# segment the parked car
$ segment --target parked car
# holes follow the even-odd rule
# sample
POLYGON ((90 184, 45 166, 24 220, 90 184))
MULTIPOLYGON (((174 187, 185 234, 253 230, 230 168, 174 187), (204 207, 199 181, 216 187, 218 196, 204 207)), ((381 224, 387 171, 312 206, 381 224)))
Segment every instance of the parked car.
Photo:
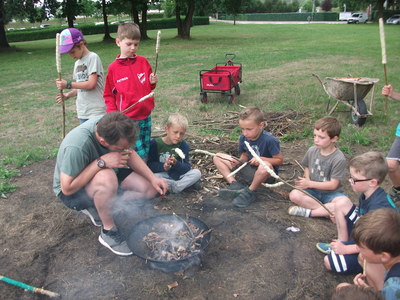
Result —
POLYGON ((349 19, 347 20, 347 24, 351 24, 352 23, 356 24, 361 23, 367 23, 368 19, 368 14, 364 12, 356 12, 358 13, 353 13, 349 19))
POLYGON ((386 23, 389 24, 400 24, 400 14, 397 14, 392 16, 388 19, 387 19, 386 23))
POLYGON ((49 27, 51 25, 49 24, 41 24, 40 27, 41 28, 49 27))

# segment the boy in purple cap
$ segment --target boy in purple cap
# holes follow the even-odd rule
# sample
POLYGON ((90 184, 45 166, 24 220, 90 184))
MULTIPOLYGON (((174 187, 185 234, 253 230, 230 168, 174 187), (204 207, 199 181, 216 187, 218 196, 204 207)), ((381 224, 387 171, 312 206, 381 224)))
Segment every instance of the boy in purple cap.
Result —
POLYGON ((72 58, 76 60, 74 67, 73 76, 74 81, 69 81, 62 79, 56 79, 56 85, 59 90, 66 89, 72 89, 68 93, 57 93, 56 100, 59 104, 68 99, 76 96, 76 106, 78 118, 81 124, 93 117, 105 115, 105 104, 103 99, 104 81, 104 72, 101 60, 97 54, 88 50, 82 33, 78 29, 72 28, 67 28, 62 31, 60 35, 60 54, 68 53, 72 58))

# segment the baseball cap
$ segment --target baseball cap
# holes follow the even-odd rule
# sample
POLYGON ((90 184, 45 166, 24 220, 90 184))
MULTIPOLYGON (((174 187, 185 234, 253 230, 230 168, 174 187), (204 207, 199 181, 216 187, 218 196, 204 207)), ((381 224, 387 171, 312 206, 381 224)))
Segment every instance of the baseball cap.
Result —
POLYGON ((83 34, 78 29, 74 28, 67 28, 62 31, 60 35, 60 54, 64 54, 69 52, 74 46, 77 43, 84 40, 83 34))

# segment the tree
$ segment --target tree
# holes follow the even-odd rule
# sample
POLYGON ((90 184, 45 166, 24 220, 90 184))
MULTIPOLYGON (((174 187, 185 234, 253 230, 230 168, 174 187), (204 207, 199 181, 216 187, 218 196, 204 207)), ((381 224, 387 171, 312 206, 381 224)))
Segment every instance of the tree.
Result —
POLYGON ((232 14, 234 18, 234 26, 236 23, 236 16, 241 12, 242 6, 242 0, 225 0, 225 4, 226 10, 228 14, 232 14))
POLYGON ((332 5, 330 1, 331 0, 323 0, 321 4, 321 6, 320 6, 323 11, 331 11, 332 7, 332 5))
POLYGON ((62 12, 61 16, 64 18, 67 18, 68 27, 70 28, 74 27, 74 22, 76 18, 80 13, 81 12, 81 8, 77 0, 63 0, 61 4, 62 12))
POLYGON ((195 7, 195 0, 175 0, 175 13, 178 32, 178 36, 176 37, 183 39, 190 39, 190 30, 194 13, 195 7), (182 15, 186 16, 185 17, 182 21, 181 16, 182 15))
POLYGON ((5 31, 5 27, 13 18, 20 19, 28 19, 32 22, 39 21, 50 18, 51 15, 54 15, 59 5, 57 0, 21 0, 17 1, 9 0, 0 0, 0 49, 10 48, 5 31), (42 3, 42 6, 37 6, 42 3))

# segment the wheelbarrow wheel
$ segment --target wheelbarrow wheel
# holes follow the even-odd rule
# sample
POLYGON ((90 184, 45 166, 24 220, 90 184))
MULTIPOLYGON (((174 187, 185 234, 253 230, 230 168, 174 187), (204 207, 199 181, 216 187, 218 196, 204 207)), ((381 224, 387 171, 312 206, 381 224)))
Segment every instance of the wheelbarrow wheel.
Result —
POLYGON ((238 83, 234 86, 235 93, 236 95, 240 95, 240 87, 238 83))
POLYGON ((200 101, 203 103, 207 103, 207 93, 200 93, 200 101))
POLYGON ((232 95, 228 95, 227 98, 229 104, 233 104, 234 102, 234 96, 232 95))
MULTIPOLYGON (((353 124, 360 126, 364 125, 365 123, 367 118, 365 117, 361 117, 354 113, 353 109, 350 109, 350 116, 353 124)), ((366 104, 364 100, 362 99, 357 101, 357 112, 361 115, 365 115, 368 113, 366 104)))

